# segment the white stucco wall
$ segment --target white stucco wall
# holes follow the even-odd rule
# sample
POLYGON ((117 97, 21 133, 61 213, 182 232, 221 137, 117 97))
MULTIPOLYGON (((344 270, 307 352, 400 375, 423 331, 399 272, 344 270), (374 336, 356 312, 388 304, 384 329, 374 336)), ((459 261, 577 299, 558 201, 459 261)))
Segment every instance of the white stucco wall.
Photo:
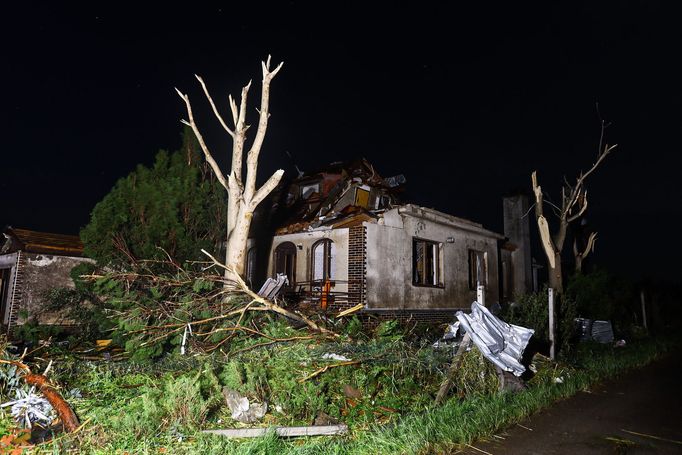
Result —
POLYGON ((310 281, 311 273, 311 262, 312 247, 317 241, 327 238, 334 242, 335 248, 335 254, 332 259, 334 263, 335 275, 331 278, 338 280, 333 290, 336 292, 347 292, 348 268, 348 239, 349 233, 347 228, 326 230, 279 235, 274 238, 272 244, 270 252, 268 271, 268 275, 272 277, 275 273, 274 253, 279 244, 290 242, 297 246, 296 255, 295 278, 296 282, 306 282, 310 281))
POLYGON ((371 223, 366 223, 367 233, 367 286, 366 301, 368 309, 402 310, 407 309, 452 309, 469 307, 471 303, 476 297, 476 291, 469 289, 469 265, 468 250, 473 249, 487 253, 487 280, 486 305, 498 301, 498 271, 497 238, 486 234, 481 228, 479 233, 473 231, 422 218, 396 213, 387 214, 384 225, 371 223), (418 286, 412 284, 412 246, 414 237, 442 243, 442 264, 443 288, 418 286), (449 237, 453 239, 452 243, 446 242, 449 237))

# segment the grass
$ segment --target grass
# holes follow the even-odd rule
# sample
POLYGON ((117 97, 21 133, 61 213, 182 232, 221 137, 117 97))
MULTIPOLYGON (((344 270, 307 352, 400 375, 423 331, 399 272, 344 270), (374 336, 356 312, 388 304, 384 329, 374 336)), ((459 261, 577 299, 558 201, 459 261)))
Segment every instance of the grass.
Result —
MULTIPOLYGON (((334 346, 302 343, 250 351, 239 361, 251 367, 240 370, 238 361, 220 362, 214 357, 202 359, 177 359, 151 365, 74 363, 62 362, 58 377, 69 377, 65 389, 80 388, 83 397, 70 400, 83 420, 91 421, 77 436, 65 436, 54 442, 41 445, 35 452, 64 453, 69 449, 77 449, 81 453, 125 453, 156 454, 160 453, 309 454, 422 454, 446 452, 492 434, 504 427, 524 420, 528 415, 624 371, 645 365, 679 344, 671 341, 645 340, 620 348, 598 345, 580 345, 574 365, 538 363, 538 371, 526 391, 515 394, 490 393, 490 382, 484 380, 486 364, 474 355, 467 359, 471 388, 464 399, 456 395, 439 407, 432 407, 433 396, 442 378, 443 360, 427 347, 411 347, 399 339, 334 346), (343 437, 282 439, 271 433, 262 438, 237 441, 199 433, 202 428, 228 426, 229 413, 221 403, 220 388, 227 383, 255 399, 259 393, 270 398, 272 408, 280 403, 285 409, 283 413, 270 412, 265 424, 309 424, 315 407, 325 405, 324 410, 349 424, 352 433, 343 437), (300 385, 296 380, 319 367, 319 362, 311 361, 332 348, 337 353, 366 360, 359 368, 333 368, 316 379, 300 385), (343 384, 351 384, 364 393, 364 404, 348 408, 342 391, 343 384), (398 408, 402 413, 385 416, 371 412, 378 405, 398 408), (555 377, 562 377, 563 383, 555 383, 555 377)), ((11 427, 6 415, 0 421, 0 430, 11 427)))

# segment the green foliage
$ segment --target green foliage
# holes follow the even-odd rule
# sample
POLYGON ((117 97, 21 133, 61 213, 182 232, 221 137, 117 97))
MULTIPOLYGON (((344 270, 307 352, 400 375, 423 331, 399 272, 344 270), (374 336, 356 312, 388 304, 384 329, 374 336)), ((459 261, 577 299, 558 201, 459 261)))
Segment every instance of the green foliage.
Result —
MULTIPOLYGON (((213 275, 173 266, 168 263, 154 263, 144 262, 137 265, 135 272, 107 272, 97 278, 92 284, 93 293, 102 301, 106 303, 108 320, 111 324, 110 336, 116 345, 123 346, 133 361, 145 361, 155 359, 173 351, 178 352, 189 323, 195 331, 211 331, 210 336, 200 337, 189 334, 186 338, 186 349, 191 352, 196 345, 199 351, 210 348, 228 337, 243 333, 231 331, 237 322, 239 315, 234 313, 233 318, 221 318, 203 323, 198 322, 219 315, 224 315, 249 303, 242 294, 229 295, 224 292, 222 275, 213 275), (161 268, 165 273, 155 273, 161 268)), ((256 317, 267 322, 267 314, 246 314, 241 323, 246 326, 256 317)), ((270 333, 271 337, 278 337, 279 333, 270 333)))
POLYGON ((476 394, 482 395, 493 394, 497 392, 499 388, 499 380, 496 374, 495 367, 486 359, 483 356, 477 348, 473 348, 464 353, 458 372, 453 381, 453 389, 457 391, 458 396, 462 397, 469 397, 476 394))
MULTIPOLYGON (((543 343, 549 343, 548 294, 546 287, 541 292, 522 295, 517 298, 517 302, 513 306, 507 307, 501 316, 504 321, 513 324, 534 329, 534 338, 543 343)), ((568 356, 571 352, 575 331, 576 306, 574 301, 569 295, 565 294, 556 302, 557 333, 558 339, 558 352, 568 356)))
POLYGON ((100 265, 123 266, 139 260, 165 259, 164 249, 177 262, 199 258, 201 248, 216 252, 225 234, 226 193, 207 168, 191 134, 185 132, 182 150, 171 153, 159 151, 151 168, 140 165, 128 176, 119 180, 111 191, 93 209, 90 222, 80 233, 85 249, 85 255, 95 259, 100 265))
POLYGON ((395 320, 387 320, 380 323, 375 330, 375 336, 380 339, 399 340, 404 337, 404 333, 402 333, 401 328, 399 321, 395 320))
POLYGON ((37 344, 41 340, 46 340, 49 338, 54 338, 63 336, 66 333, 63 327, 54 325, 43 325, 39 324, 36 318, 34 317, 26 319, 24 323, 15 326, 13 330, 13 335, 16 339, 33 344, 37 344))
MULTIPOLYGON (((526 390, 519 393, 478 393, 473 388, 462 398, 456 397, 437 407, 431 405, 452 353, 424 346, 375 339, 365 342, 320 342, 315 339, 293 344, 277 344, 229 357, 228 364, 222 355, 174 357, 153 363, 107 362, 95 363, 62 359, 53 366, 51 377, 60 379, 61 389, 86 425, 76 436, 64 435, 40 447, 44 451, 108 454, 112 453, 235 454, 336 454, 451 453, 461 444, 491 435, 541 409, 628 369, 643 366, 664 352, 680 348, 679 340, 648 340, 618 348, 605 345, 581 344, 576 354, 579 367, 557 364, 539 356, 533 361, 538 371, 526 390), (232 422, 219 388, 224 385, 238 387, 252 399, 249 390, 264 386, 263 377, 268 381, 270 407, 262 425, 309 424, 319 409, 349 424, 351 437, 291 439, 275 437, 272 432, 263 438, 236 440, 203 434, 198 430, 242 425, 232 422), (329 351, 363 361, 357 365, 329 369, 315 378, 299 382, 319 367, 337 362, 320 358, 329 351), (360 398, 347 399, 342 392, 345 384, 360 391, 360 398), (69 392, 75 388, 81 391, 80 397, 69 392), (381 408, 394 408, 398 414, 381 408), (276 410, 284 403, 282 413, 276 410)), ((468 373, 474 383, 481 370, 480 355, 473 349, 467 355, 468 373)), ((0 418, 0 431, 10 428, 9 423, 0 418)), ((287 331, 283 323, 272 332, 287 331)))
POLYGON ((279 423, 294 425, 309 424, 320 411, 352 425, 365 426, 377 422, 384 422, 405 413, 422 409, 429 404, 443 377, 442 373, 450 359, 451 353, 383 338, 360 342, 343 342, 319 344, 299 343, 249 351, 231 358, 223 367, 218 376, 222 385, 258 401, 269 401, 271 409, 281 409, 281 414, 275 411, 279 423), (305 379, 319 369, 341 362, 332 358, 325 358, 325 354, 335 354, 359 361, 356 365, 333 367, 312 378, 305 379), (359 396, 347 397, 347 388, 354 389, 359 396))
POLYGON ((132 432, 138 436, 150 436, 162 431, 169 429, 176 432, 186 432, 197 428, 203 424, 209 412, 217 405, 220 400, 219 394, 203 395, 202 390, 201 373, 175 377, 168 375, 164 376, 156 387, 146 388, 140 396, 132 400, 128 406, 127 412, 111 417, 111 428, 117 431, 132 432))
POLYGON ((347 321, 343 328, 344 333, 351 338, 355 338, 364 333, 362 323, 358 317, 354 315, 347 321))

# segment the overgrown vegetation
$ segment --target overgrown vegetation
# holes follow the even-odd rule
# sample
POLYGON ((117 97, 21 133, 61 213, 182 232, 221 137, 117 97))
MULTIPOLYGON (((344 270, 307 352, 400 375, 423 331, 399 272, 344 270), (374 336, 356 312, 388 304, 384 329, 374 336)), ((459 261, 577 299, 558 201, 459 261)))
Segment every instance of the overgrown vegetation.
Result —
MULTIPOLYGON (((82 453, 275 453, 363 454, 390 453, 440 453, 494 432, 502 426, 517 422, 539 409, 626 369, 643 365, 672 347, 673 343, 652 340, 617 348, 606 345, 580 345, 573 365, 555 364, 541 357, 533 361, 537 373, 529 382, 529 389, 517 394, 497 392, 494 372, 475 349, 467 353, 457 390, 443 406, 433 407, 432 402, 451 355, 449 350, 434 350, 429 343, 403 339, 401 331, 385 326, 379 332, 385 336, 362 340, 327 342, 316 340, 278 344, 247 350, 225 359, 222 354, 193 357, 170 355, 154 363, 110 362, 83 362, 71 357, 59 359, 52 374, 60 380, 61 390, 87 424, 76 436, 64 436, 53 443, 42 444, 42 449, 56 453, 75 447, 82 453), (327 419, 342 421, 350 426, 352 432, 345 437, 286 440, 271 435, 254 440, 229 440, 199 433, 200 429, 242 425, 231 420, 221 391, 224 387, 235 389, 253 401, 267 400, 270 410, 260 425, 307 425, 324 413, 327 419), (338 360, 323 358, 327 353, 362 361, 358 364, 332 368, 311 379, 305 379, 323 366, 336 364, 338 360)), ((0 427, 8 431, 12 426, 6 412, 0 419, 0 427)), ((243 347, 255 346, 255 340, 243 339, 243 347)), ((288 330, 281 324, 273 323, 277 330, 288 330)))
POLYGON ((612 321, 614 325, 614 330, 624 335, 630 335, 636 322, 641 323, 641 316, 637 322, 637 317, 640 313, 639 299, 634 285, 631 280, 620 277, 602 269, 596 269, 587 274, 576 274, 571 277, 566 288, 566 295, 575 301, 577 314, 581 317, 592 319, 607 320, 612 321))
POLYGON ((168 255, 181 265, 186 260, 199 259, 201 247, 217 253, 223 240, 226 220, 226 198, 221 186, 206 166, 203 155, 191 133, 185 131, 181 150, 171 153, 160 151, 151 167, 140 165, 128 176, 119 180, 109 194, 93 208, 89 224, 81 231, 80 236, 84 244, 86 256, 93 258, 101 265, 117 267, 128 266, 140 260, 166 259, 168 255))
MULTIPOLYGON (((545 288, 537 293, 526 294, 518 297, 517 302, 512 306, 505 309, 501 316, 506 322, 534 329, 533 343, 549 346, 548 292, 545 288)), ((564 356, 569 356, 574 344, 575 325, 574 320, 577 314, 575 300, 569 295, 565 293, 557 303, 557 320, 558 352, 564 356)))

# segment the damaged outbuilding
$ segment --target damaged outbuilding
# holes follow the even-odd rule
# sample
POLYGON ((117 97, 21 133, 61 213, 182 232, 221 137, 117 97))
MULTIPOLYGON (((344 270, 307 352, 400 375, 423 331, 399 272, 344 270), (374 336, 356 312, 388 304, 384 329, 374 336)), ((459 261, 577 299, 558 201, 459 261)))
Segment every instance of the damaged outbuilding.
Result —
POLYGON ((40 325, 53 325, 69 327, 74 325, 76 321, 71 321, 58 311, 46 311, 47 301, 45 293, 51 289, 63 287, 75 287, 70 275, 71 268, 83 262, 92 260, 82 257, 83 246, 78 236, 47 233, 8 227, 3 230, 4 239, 0 248, 0 313, 3 332, 11 336, 18 327, 33 319, 40 325))

